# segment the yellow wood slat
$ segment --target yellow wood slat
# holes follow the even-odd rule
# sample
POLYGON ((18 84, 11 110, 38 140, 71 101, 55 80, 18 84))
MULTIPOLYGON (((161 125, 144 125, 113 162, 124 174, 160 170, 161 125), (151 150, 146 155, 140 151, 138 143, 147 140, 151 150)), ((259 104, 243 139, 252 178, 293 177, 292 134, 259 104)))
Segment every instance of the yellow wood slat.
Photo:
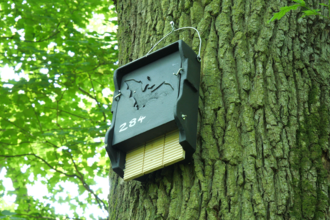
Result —
POLYGON ((126 154, 126 161, 124 175, 124 180, 126 181, 132 179, 134 179, 143 175, 144 175, 143 171, 144 157, 145 145, 143 145, 131 151, 126 154))
POLYGON ((144 145, 137 148, 131 151, 126 154, 126 162, 124 174, 124 179, 125 181, 137 178, 144 175, 152 172, 180 161, 185 159, 185 152, 182 147, 179 143, 179 131, 175 130, 150 141, 149 141, 144 145))
POLYGON ((145 157, 143 171, 146 174, 162 168, 163 166, 164 146, 164 135, 161 136, 153 140, 146 143, 145 152, 145 157))
POLYGON ((182 147, 179 143, 179 132, 177 129, 176 131, 170 132, 165 135, 164 157, 164 166, 168 166, 175 163, 185 159, 185 152, 182 147))

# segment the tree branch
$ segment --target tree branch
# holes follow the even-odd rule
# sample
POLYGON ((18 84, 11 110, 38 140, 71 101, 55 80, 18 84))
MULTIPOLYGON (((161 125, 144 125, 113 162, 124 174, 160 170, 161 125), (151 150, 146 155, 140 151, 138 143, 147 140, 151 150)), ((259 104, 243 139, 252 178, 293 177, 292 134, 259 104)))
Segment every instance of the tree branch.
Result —
POLYGON ((75 174, 68 174, 62 171, 55 168, 44 159, 36 155, 37 154, 29 153, 31 154, 27 154, 11 155, 0 155, 0 157, 9 158, 19 157, 28 156, 33 156, 42 161, 49 167, 57 172, 58 172, 68 177, 75 177, 79 178, 80 177, 75 174))
MULTIPOLYGON (((77 88, 84 93, 84 94, 93 99, 94 99, 99 107, 100 109, 101 107, 100 102, 98 101, 96 97, 93 96, 89 93, 80 87, 77 88)), ((104 112, 101 113, 103 113, 104 121, 105 123, 106 119, 106 116, 104 112)), ((93 85, 92 83, 93 90, 95 91, 93 85)))
MULTIPOLYGON (((90 74, 88 73, 89 78, 94 92, 96 103, 97 101, 97 104, 101 110, 101 106, 100 103, 96 98, 96 91, 93 84, 93 80, 91 78, 90 74)), ((104 112, 102 112, 104 117, 104 122, 106 122, 106 116, 104 112)))
MULTIPOLYGON (((59 110, 57 111, 64 112, 71 115, 82 119, 90 120, 93 121, 91 119, 80 116, 69 112, 61 109, 57 109, 59 110)), ((43 107, 49 109, 58 110, 54 108, 45 107, 43 107)))
POLYGON ((102 207, 100 203, 104 204, 103 205, 103 207, 106 211, 107 210, 107 206, 105 204, 94 192, 94 191, 91 190, 88 184, 87 185, 83 178, 83 174, 79 171, 77 166, 70 152, 71 161, 73 162, 76 172, 81 176, 81 179, 80 179, 83 184, 84 188, 92 194, 95 198, 98 203, 99 206, 102 211, 102 207))
MULTIPOLYGON (((59 33, 60 33, 60 30, 58 29, 60 24, 62 23, 60 21, 56 27, 57 28, 53 30, 54 33, 50 35, 50 36, 40 40, 36 41, 24 40, 24 42, 33 43, 37 43, 46 41, 50 39, 59 33)), ((70 22, 70 21, 66 23, 65 26, 70 22)))
POLYGON ((2 120, 6 121, 11 124, 18 128, 22 131, 25 131, 23 133, 25 134, 26 133, 31 136, 33 137, 33 135, 26 130, 20 127, 14 123, 12 122, 8 119, 4 119, 2 120))
POLYGON ((15 35, 16 34, 13 35, 9 37, 10 36, 6 36, 0 37, 0 38, 7 39, 13 39, 15 35))
POLYGON ((96 101, 97 101, 96 97, 94 97, 89 93, 80 87, 77 88, 84 93, 84 94, 93 99, 96 101))
POLYGON ((102 203, 105 210, 107 210, 107 206, 105 204, 94 192, 85 181, 82 174, 78 171, 78 168, 75 163, 73 159, 71 153, 70 156, 74 165, 75 169, 79 175, 73 174, 68 174, 54 167, 50 164, 44 159, 40 157, 35 154, 20 154, 18 155, 0 155, 0 157, 9 158, 19 157, 28 156, 33 156, 42 161, 49 167, 53 170, 64 175, 68 177, 74 177, 78 178, 83 185, 86 190, 92 194, 95 198, 101 209, 102 209, 102 205, 99 203, 102 203))

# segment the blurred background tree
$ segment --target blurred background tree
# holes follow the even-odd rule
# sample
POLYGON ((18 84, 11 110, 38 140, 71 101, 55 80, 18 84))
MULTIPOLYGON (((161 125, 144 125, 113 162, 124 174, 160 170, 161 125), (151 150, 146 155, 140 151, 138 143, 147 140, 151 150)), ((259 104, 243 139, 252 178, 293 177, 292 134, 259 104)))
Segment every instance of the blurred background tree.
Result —
MULTIPOLYGON (((6 190, 0 178, 0 218, 7 216, 24 219, 38 219, 42 218, 53 219, 83 219, 87 216, 80 216, 89 205, 97 205, 98 209, 93 211, 107 217, 107 201, 99 197, 104 189, 95 187, 97 177, 107 177, 109 164, 103 145, 103 137, 110 123, 112 76, 117 63, 117 45, 115 29, 117 25, 115 9, 111 0, 19 0, 0 1, 0 172, 6 170, 6 177, 12 179, 14 191, 6 190), (50 193, 44 196, 43 201, 38 200, 29 192, 27 186, 39 181, 46 185, 50 193), (65 215, 58 215, 53 206, 54 202, 65 203, 71 208, 72 212, 65 215), (55 195, 63 194, 65 186, 73 184, 78 188, 78 193, 69 192, 60 197, 55 195), (1 197, 13 194, 16 198, 14 205, 9 206, 1 197), (86 195, 84 201, 73 194, 86 195)), ((109 187, 104 186, 106 192, 109 187)))

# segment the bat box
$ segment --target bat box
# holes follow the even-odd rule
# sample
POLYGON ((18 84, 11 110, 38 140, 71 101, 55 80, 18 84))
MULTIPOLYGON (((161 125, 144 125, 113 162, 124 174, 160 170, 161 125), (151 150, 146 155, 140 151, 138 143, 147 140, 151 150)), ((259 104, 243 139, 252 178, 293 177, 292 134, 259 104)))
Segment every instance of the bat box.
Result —
POLYGON ((200 64, 194 51, 180 39, 174 43, 119 68, 114 73, 115 92, 112 107, 113 116, 111 126, 107 132, 105 138, 106 150, 110 158, 112 169, 125 180, 133 179, 143 180, 146 174, 179 161, 191 159, 196 148, 200 71, 200 64))

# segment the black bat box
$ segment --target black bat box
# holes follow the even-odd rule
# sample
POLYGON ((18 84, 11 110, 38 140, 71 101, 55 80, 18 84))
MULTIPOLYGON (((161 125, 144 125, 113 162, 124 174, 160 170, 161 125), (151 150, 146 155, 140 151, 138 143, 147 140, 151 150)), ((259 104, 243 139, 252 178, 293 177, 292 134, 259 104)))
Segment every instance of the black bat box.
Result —
POLYGON ((113 170, 122 177, 125 166, 125 156, 127 152, 154 138, 171 131, 178 129, 180 134, 179 139, 181 145, 186 152, 186 158, 189 159, 194 152, 196 147, 197 124, 200 72, 200 64, 194 51, 185 43, 181 40, 174 43, 119 68, 114 72, 114 82, 115 86, 114 99, 112 105, 112 110, 113 116, 111 126, 106 135, 105 141, 106 145, 106 149, 110 158, 113 170))

